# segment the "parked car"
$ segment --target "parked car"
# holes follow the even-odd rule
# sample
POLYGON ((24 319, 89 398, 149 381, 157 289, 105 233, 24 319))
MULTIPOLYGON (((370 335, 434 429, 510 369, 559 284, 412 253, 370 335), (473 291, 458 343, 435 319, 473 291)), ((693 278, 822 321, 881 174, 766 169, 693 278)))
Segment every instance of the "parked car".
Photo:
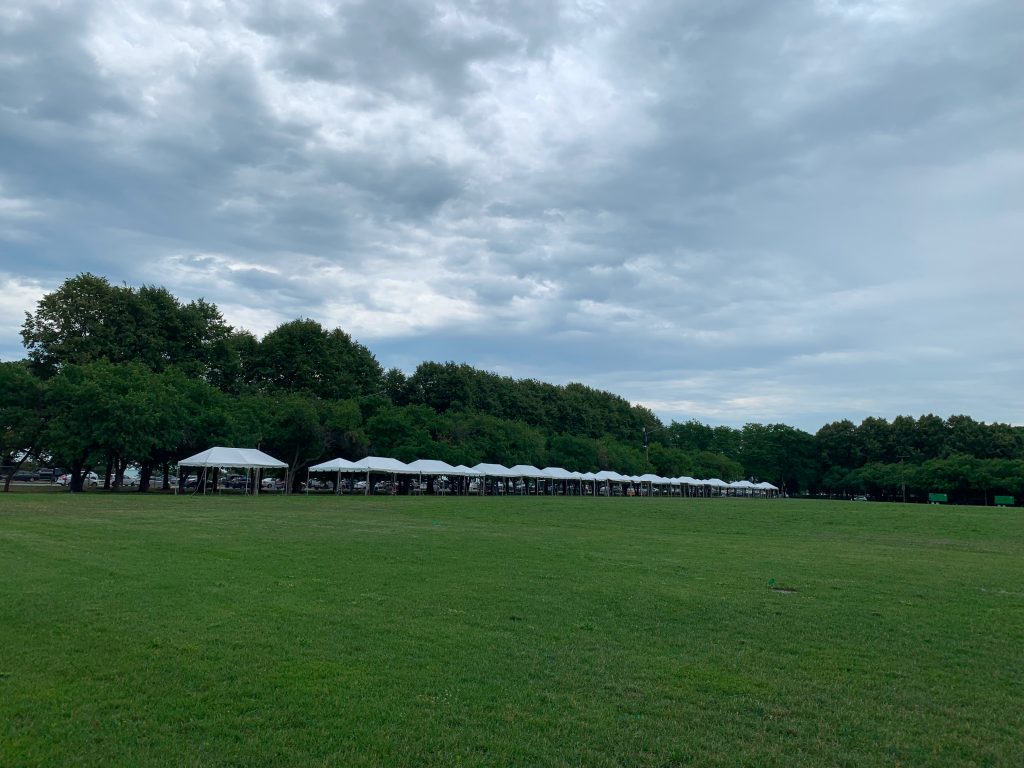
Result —
MULTIPOLYGON (((137 487, 138 485, 140 476, 137 470, 126 470, 123 476, 121 487, 137 487)), ((109 485, 113 488, 116 478, 116 474, 112 473, 109 477, 109 485)))
MULTIPOLYGON (((84 476, 83 483, 83 488, 97 487, 100 482, 98 475, 94 472, 89 472, 84 476)), ((54 482, 63 486, 67 486, 71 484, 72 479, 72 475, 70 473, 59 476, 54 482)))
POLYGON ((15 472, 12 478, 13 481, 18 482, 34 482, 40 478, 37 472, 33 470, 21 469, 15 472))
POLYGON ((221 487, 232 489, 247 489, 249 486, 249 479, 247 475, 240 475, 236 474, 226 476, 221 483, 221 487))

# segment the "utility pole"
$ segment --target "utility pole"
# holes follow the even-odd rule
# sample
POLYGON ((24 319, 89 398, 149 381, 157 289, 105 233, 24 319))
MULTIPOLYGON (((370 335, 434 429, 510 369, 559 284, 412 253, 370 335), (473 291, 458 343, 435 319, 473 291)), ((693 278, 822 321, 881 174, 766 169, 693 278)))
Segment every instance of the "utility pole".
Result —
POLYGON ((649 445, 648 432, 646 426, 643 429, 643 443, 645 451, 645 462, 649 465, 649 445))

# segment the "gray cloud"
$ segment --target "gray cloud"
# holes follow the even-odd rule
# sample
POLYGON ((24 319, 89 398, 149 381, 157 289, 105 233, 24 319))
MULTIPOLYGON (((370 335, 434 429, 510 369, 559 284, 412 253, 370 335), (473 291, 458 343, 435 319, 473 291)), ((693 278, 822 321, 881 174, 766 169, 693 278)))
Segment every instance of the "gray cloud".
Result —
POLYGON ((153 2, 128 9, 107 3, 27 4, 0 12, 0 352, 18 357, 17 326, 40 293, 83 269, 131 283, 154 282, 219 303, 231 321, 261 332, 300 314, 343 326, 378 352, 384 364, 410 368, 423 359, 460 359, 507 374, 606 386, 671 418, 784 421, 809 428, 847 415, 967 411, 981 418, 1024 422, 1019 404, 1022 231, 1024 8, 1013 0, 843 0, 699 3, 390 3, 296 4, 266 1, 224 4, 153 2))

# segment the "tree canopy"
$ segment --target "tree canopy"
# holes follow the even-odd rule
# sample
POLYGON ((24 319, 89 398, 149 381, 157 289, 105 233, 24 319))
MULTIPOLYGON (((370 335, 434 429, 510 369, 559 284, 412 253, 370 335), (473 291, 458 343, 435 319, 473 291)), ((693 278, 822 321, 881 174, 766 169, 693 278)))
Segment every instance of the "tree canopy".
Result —
POLYGON ((384 370, 370 350, 342 331, 302 317, 282 324, 261 338, 226 323, 217 307, 200 299, 185 304, 161 286, 130 288, 87 273, 72 277, 41 299, 22 327, 26 360, 0 364, 0 453, 9 478, 18 464, 30 459, 70 468, 77 488, 85 471, 105 467, 118 478, 128 463, 139 465, 145 490, 152 474, 179 458, 217 443, 256 445, 288 461, 295 472, 334 455, 355 459, 372 452, 401 459, 436 458, 455 464, 488 463, 550 465, 581 471, 612 469, 633 474, 767 480, 793 493, 865 493, 888 498, 921 498, 929 492, 947 492, 962 500, 986 498, 997 492, 1024 495, 1024 430, 1006 424, 978 422, 966 415, 869 417, 857 424, 846 418, 823 426, 814 435, 784 424, 748 424, 740 429, 688 420, 665 425, 647 408, 577 382, 561 385, 500 375, 455 362, 422 362, 408 377, 399 369, 384 370))

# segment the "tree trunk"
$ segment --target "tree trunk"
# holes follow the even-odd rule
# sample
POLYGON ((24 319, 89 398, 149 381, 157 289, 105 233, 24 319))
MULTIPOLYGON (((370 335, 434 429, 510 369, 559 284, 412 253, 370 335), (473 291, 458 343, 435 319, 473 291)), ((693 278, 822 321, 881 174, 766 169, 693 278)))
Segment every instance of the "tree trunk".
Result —
POLYGON ((169 476, 169 462, 164 462, 162 466, 162 491, 169 491, 170 489, 169 476))
POLYGON ((3 492, 9 492, 10 485, 14 476, 28 458, 28 454, 24 454, 19 462, 12 465, 10 471, 5 478, 3 492))
POLYGON ((70 488, 70 492, 75 493, 82 492, 84 479, 82 461, 75 461, 72 465, 70 488))
POLYGON ((111 488, 111 477, 114 470, 114 458, 108 458, 103 483, 103 489, 109 491, 111 488))
POLYGON ((141 464, 138 491, 143 494, 149 490, 153 466, 151 462, 147 461, 141 464))

